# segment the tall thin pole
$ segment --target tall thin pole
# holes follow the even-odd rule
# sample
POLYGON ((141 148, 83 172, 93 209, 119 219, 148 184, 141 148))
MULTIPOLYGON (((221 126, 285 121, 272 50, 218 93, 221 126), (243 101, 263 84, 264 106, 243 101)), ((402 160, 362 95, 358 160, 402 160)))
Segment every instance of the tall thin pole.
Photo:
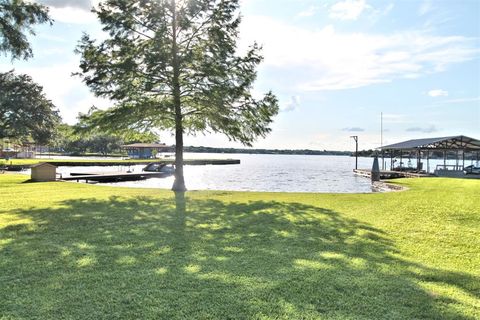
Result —
POLYGON ((351 136, 355 141, 356 145, 356 149, 355 156, 356 160, 355 169, 358 170, 358 136, 351 136))
POLYGON ((358 137, 355 139, 356 143, 356 169, 358 169, 358 137))
POLYGON ((381 112, 381 144, 380 144, 382 151, 382 170, 385 170, 385 166, 383 152, 383 112, 381 112))
POLYGON ((381 112, 381 149, 383 146, 383 112, 381 112))

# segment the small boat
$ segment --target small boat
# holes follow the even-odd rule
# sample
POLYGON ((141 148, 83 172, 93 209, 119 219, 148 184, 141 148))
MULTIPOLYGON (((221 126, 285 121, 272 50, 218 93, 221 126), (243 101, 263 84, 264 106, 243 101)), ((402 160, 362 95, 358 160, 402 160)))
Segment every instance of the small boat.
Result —
POLYGON ((7 166, 3 168, 6 171, 19 172, 24 170, 26 169, 22 166, 7 166))
POLYGON ((464 168, 464 173, 467 174, 472 174, 476 175, 480 174, 480 167, 476 167, 473 165, 471 165, 464 168))
POLYGON ((143 167, 142 171, 147 172, 158 172, 169 173, 173 174, 175 171, 175 169, 173 165, 168 165, 164 163, 159 163, 156 162, 148 164, 144 169, 143 167))

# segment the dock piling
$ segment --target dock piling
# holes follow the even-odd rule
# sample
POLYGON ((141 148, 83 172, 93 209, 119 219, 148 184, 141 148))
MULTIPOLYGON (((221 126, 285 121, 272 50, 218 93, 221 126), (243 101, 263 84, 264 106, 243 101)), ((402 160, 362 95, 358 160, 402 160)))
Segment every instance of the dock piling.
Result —
POLYGON ((378 156, 376 155, 375 154, 374 159, 371 174, 371 178, 372 182, 380 181, 380 172, 378 156))

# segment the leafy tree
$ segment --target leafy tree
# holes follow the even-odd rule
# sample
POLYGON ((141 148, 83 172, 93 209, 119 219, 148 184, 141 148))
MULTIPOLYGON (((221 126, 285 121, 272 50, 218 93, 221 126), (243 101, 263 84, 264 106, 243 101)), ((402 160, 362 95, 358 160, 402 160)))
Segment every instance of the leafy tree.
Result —
POLYGON ((88 151, 96 153, 101 153, 102 155, 106 155, 120 150, 123 143, 123 140, 119 137, 114 135, 102 134, 98 134, 100 135, 95 135, 91 137, 87 140, 88 151))
POLYGON ((201 132, 217 132, 225 134, 230 139, 249 145, 258 137, 263 137, 270 132, 269 124, 278 112, 278 101, 270 91, 262 99, 255 99, 250 92, 256 77, 256 67, 262 60, 258 44, 253 44, 243 56, 237 54, 238 29, 240 22, 238 0, 105 0, 96 12, 109 38, 98 44, 88 36, 84 35, 77 50, 82 56, 81 65, 83 80, 96 95, 110 98, 116 102, 115 106, 105 111, 97 111, 90 114, 87 121, 90 126, 110 130, 121 128, 133 128, 139 130, 166 129, 174 132, 176 140, 176 170, 173 191, 185 191, 183 171, 183 135, 201 132))
POLYGON ((104 155, 119 152, 121 151, 121 145, 140 142, 148 143, 153 142, 158 140, 158 136, 151 133, 140 133, 132 130, 113 133, 108 133, 90 130, 86 131, 82 123, 71 126, 63 123, 55 127, 55 132, 49 144, 56 152, 75 154, 83 154, 87 152, 100 153, 104 155))
POLYGON ((0 73, 0 139, 8 138, 25 139, 31 139, 39 144, 46 144, 51 138, 54 132, 55 126, 59 123, 60 119, 58 112, 52 102, 45 97, 42 87, 32 81, 28 75, 16 75, 12 71, 5 73, 0 73))
POLYGON ((120 135, 122 138, 125 144, 142 143, 152 143, 156 142, 160 140, 158 135, 153 132, 140 132, 132 130, 128 130, 128 131, 119 132, 118 135, 120 135))
POLYGON ((56 126, 51 139, 49 145, 55 152, 65 152, 66 146, 72 141, 76 139, 75 133, 73 127, 64 123, 62 123, 56 126))
POLYGON ((48 8, 42 5, 21 0, 0 0, 0 52, 5 54, 10 53, 13 59, 21 58, 26 59, 34 56, 27 38, 27 34, 35 34, 32 26, 36 24, 51 23, 52 21, 48 15, 48 8))
POLYGON ((68 154, 77 155, 83 155, 88 152, 88 143, 87 139, 80 137, 79 138, 68 141, 65 145, 63 149, 63 152, 67 152, 68 154))
POLYGON ((113 136, 116 136, 122 139, 123 143, 127 144, 136 143, 151 143, 155 142, 159 140, 159 136, 154 132, 150 130, 144 131, 146 130, 141 131, 133 128, 129 128, 118 126, 109 126, 107 130, 101 130, 104 128, 98 128, 91 126, 92 118, 100 114, 100 110, 93 106, 87 114, 79 113, 79 122, 71 128, 75 134, 84 136, 101 135, 107 133, 113 136))

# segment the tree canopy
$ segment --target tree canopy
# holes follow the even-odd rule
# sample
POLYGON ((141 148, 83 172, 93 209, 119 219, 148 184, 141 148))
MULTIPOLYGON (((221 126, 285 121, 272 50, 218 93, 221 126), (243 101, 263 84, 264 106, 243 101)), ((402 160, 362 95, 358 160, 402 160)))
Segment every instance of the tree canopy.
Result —
POLYGON ((100 44, 84 34, 77 51, 82 55, 81 65, 83 80, 96 95, 106 97, 115 101, 115 106, 105 111, 98 111, 89 115, 90 126, 107 129, 132 128, 141 130, 166 129, 175 133, 176 143, 176 170, 173 190, 181 191, 185 189, 183 174, 183 135, 201 132, 219 132, 236 141, 249 145, 258 137, 263 137, 270 132, 269 126, 278 111, 278 101, 270 91, 259 99, 252 96, 251 90, 256 77, 256 67, 262 60, 259 45, 253 44, 244 55, 238 54, 237 45, 240 20, 238 0, 105 0, 97 9, 96 13, 109 37, 100 44))
POLYGON ((159 137, 151 133, 143 133, 132 131, 133 130, 113 133, 106 133, 102 131, 86 130, 81 122, 75 125, 61 124, 56 127, 55 133, 49 145, 53 151, 62 153, 80 155, 88 153, 100 153, 104 155, 110 154, 121 153, 121 146, 124 144, 139 143, 151 143, 158 141, 159 137))
POLYGON ((33 56, 32 50, 27 38, 27 34, 35 35, 33 25, 52 22, 48 15, 48 8, 40 4, 30 2, 22 0, 0 0, 0 54, 11 54, 12 59, 27 59, 33 56))
POLYGON ((0 139, 11 138, 17 139, 32 140, 40 144, 47 144, 54 132, 55 126, 59 123, 60 119, 59 113, 51 101, 46 98, 41 86, 33 82, 31 78, 27 75, 17 75, 12 71, 5 73, 0 73, 0 139))

